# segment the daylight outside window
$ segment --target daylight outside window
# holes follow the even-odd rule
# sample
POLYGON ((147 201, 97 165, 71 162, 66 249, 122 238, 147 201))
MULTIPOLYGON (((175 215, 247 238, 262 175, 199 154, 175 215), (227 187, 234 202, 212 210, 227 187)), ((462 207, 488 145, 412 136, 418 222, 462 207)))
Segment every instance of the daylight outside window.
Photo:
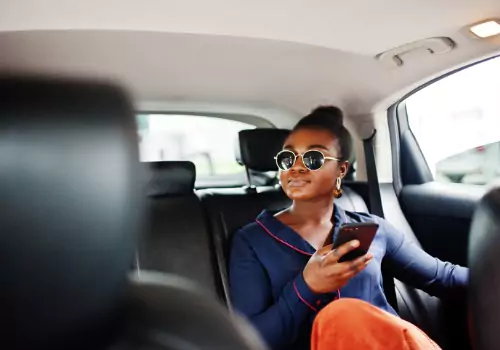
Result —
POLYGON ((196 165, 197 176, 196 187, 204 187, 222 185, 243 185, 246 179, 244 168, 235 161, 235 149, 239 130, 252 129, 256 126, 228 119, 202 116, 159 114, 139 114, 137 118, 139 130, 139 146, 141 162, 185 160, 191 161, 196 165))
POLYGON ((470 67, 444 78, 433 84, 415 93, 406 100, 406 107, 411 129, 434 176, 436 181, 481 185, 493 185, 500 184, 500 56, 470 67))

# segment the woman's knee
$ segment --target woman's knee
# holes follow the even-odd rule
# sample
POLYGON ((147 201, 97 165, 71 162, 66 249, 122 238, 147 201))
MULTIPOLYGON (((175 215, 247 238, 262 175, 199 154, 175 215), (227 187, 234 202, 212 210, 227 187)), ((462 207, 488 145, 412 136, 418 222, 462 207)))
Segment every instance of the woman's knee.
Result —
POLYGON ((399 319, 393 315, 378 308, 362 300, 349 298, 345 298, 334 301, 327 306, 317 315, 314 323, 317 328, 330 327, 335 324, 337 329, 352 329, 363 325, 369 328, 374 324, 384 324, 383 328, 398 327, 399 319))
POLYGON ((438 349, 437 345, 415 326, 362 300, 345 298, 335 301, 324 308, 317 316, 313 326, 312 338, 313 349, 327 349, 336 348, 363 349, 368 347, 390 349, 438 349))
POLYGON ((351 298, 342 298, 330 303, 316 316, 319 317, 334 317, 342 315, 344 317, 347 315, 351 315, 361 313, 369 313, 379 309, 368 303, 362 300, 351 298))

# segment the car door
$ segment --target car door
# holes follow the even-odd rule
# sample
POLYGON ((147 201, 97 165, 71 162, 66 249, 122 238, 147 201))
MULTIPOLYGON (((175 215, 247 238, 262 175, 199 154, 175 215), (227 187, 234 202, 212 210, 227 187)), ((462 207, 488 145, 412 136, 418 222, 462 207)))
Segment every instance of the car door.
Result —
MULTIPOLYGON (((467 266, 467 248, 471 221, 476 205, 487 189, 500 183, 500 155, 498 150, 500 143, 500 79, 500 57, 494 57, 445 76, 420 88, 391 107, 388 114, 393 148, 393 172, 395 189, 402 209, 411 227, 425 250, 432 255, 459 265, 467 266)), ((462 348, 467 344, 466 299, 448 305, 447 318, 455 336, 454 343, 462 348)))

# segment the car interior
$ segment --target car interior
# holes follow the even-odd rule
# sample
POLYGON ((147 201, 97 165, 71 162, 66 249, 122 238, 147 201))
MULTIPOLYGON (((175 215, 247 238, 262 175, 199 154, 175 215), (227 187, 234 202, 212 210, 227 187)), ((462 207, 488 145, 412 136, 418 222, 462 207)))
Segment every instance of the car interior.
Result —
POLYGON ((73 348, 263 349, 267 347, 248 323, 232 306, 227 267, 231 238, 242 227, 253 222, 261 210, 282 210, 291 204, 279 185, 275 158, 294 124, 318 105, 335 105, 343 109, 353 148, 349 161, 351 167, 343 182, 343 196, 334 202, 344 209, 382 216, 412 241, 437 258, 471 268, 470 292, 452 299, 439 299, 412 287, 412 282, 383 264, 384 292, 400 317, 418 326, 443 349, 497 349, 500 308, 496 249, 500 247, 500 161, 497 145, 500 139, 500 5, 497 0, 404 2, 394 0, 297 2, 164 0, 148 2, 121 1, 5 0, 0 5, 0 179, 2 210, 0 227, 1 341, 12 349, 73 348))

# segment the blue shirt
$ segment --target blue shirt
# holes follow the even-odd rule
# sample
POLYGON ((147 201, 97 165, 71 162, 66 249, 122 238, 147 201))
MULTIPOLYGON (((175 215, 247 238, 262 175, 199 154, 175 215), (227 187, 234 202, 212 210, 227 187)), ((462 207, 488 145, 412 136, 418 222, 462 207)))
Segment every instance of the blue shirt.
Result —
POLYGON ((274 217, 274 213, 264 210, 252 224, 247 225, 236 233, 233 239, 230 255, 229 270, 231 297, 235 309, 247 317, 260 333, 272 349, 309 349, 312 325, 317 312, 337 298, 344 297, 361 299, 391 313, 396 314, 386 299, 383 289, 381 269, 382 258, 386 257, 390 264, 395 267, 398 278, 435 296, 445 296, 452 289, 464 289, 468 283, 468 269, 442 261, 429 255, 384 220, 374 215, 346 211, 335 205, 333 241, 344 223, 375 222, 380 225, 369 251, 375 256, 367 268, 349 281, 347 285, 340 290, 340 296, 334 291, 324 294, 314 294, 305 283, 302 272, 315 249, 297 233, 274 217))

